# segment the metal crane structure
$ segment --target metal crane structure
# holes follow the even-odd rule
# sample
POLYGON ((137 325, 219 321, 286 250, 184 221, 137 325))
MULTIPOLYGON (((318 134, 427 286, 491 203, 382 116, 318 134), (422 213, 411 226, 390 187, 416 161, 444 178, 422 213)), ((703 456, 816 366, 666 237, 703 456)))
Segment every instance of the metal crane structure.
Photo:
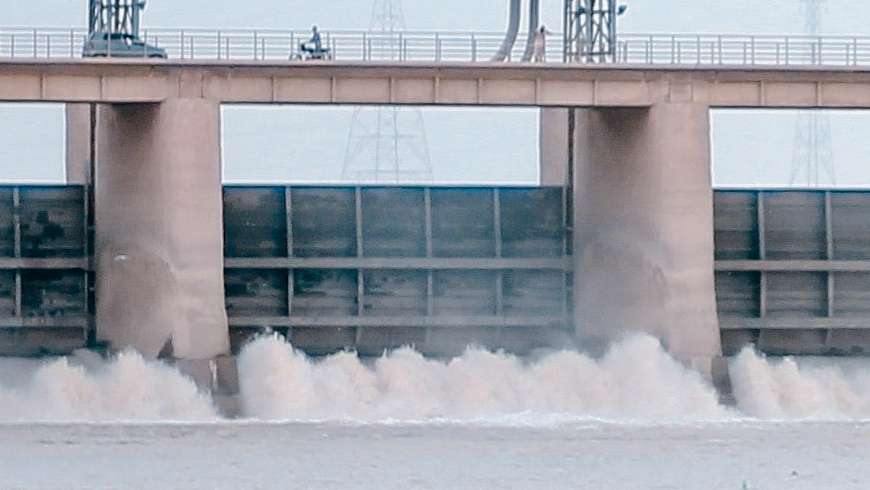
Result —
MULTIPOLYGON (((804 110, 799 113, 796 126, 790 182, 791 185, 805 185, 809 187, 816 187, 836 184, 836 174, 833 161, 833 154, 830 115, 820 110, 804 110)), ((820 32, 821 10, 826 0, 802 0, 805 16, 805 25, 806 33, 816 37, 820 32)), ((811 58, 810 62, 815 63, 818 55, 814 49, 810 54, 811 58)))
MULTIPOLYGON (((379 184, 418 183, 428 183, 434 180, 424 118, 420 109, 392 106, 354 107, 346 148, 341 180, 347 182, 379 184)), ((369 33, 372 57, 385 60, 398 60, 401 52, 395 33, 406 29, 401 0, 375 0, 373 7, 369 33)))
POLYGON ((564 31, 563 62, 603 63, 615 61, 617 54, 617 20, 626 10, 626 5, 619 5, 619 0, 564 0, 564 8, 563 19, 564 31))

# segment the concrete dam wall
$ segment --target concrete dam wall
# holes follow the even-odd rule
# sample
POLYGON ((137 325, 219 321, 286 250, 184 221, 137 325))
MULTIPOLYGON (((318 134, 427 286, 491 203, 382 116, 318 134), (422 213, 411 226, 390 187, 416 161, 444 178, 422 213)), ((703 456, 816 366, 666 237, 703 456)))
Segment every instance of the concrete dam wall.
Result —
MULTIPOLYGON (((385 349, 411 343, 428 355, 453 355, 472 343, 523 353, 541 347, 568 345, 574 331, 571 217, 567 190, 561 187, 523 188, 478 188, 278 187, 224 187, 225 265, 225 297, 234 351, 251 335, 268 327, 286 334, 295 345, 315 355, 352 347, 364 354, 378 354, 385 349)), ((731 355, 748 342, 774 354, 866 354, 870 346, 870 192, 725 190, 714 193, 716 294, 723 349, 731 355)), ((88 188, 80 186, 52 187, 0 187, 0 354, 66 353, 96 342, 94 318, 96 290, 93 269, 93 219, 88 188)))

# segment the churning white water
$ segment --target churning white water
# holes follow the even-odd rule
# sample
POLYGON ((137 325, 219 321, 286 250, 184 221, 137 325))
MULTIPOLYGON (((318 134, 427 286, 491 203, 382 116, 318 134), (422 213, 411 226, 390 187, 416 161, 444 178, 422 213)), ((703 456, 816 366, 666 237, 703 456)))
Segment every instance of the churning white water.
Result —
POLYGON ((618 419, 622 418, 671 419, 683 417, 722 418, 728 411, 718 404, 716 393, 695 371, 686 369, 666 354, 657 340, 647 336, 635 336, 615 345, 602 359, 596 360, 575 352, 558 352, 528 363, 513 356, 470 348, 462 356, 447 362, 426 359, 408 347, 388 353, 367 367, 352 353, 342 353, 314 362, 276 337, 262 337, 246 346, 239 359, 240 385, 245 414, 260 419, 318 420, 345 419, 374 420, 483 419, 519 414, 564 415, 618 419))
MULTIPOLYGON (((529 360, 473 347, 451 361, 429 360, 410 348, 397 349, 371 362, 363 362, 353 353, 343 353, 312 360, 277 336, 260 337, 245 346, 238 360, 243 418, 273 421, 490 421, 518 423, 595 419, 642 421, 696 421, 750 418, 771 419, 870 419, 870 362, 863 360, 818 360, 767 359, 748 349, 732 360, 730 368, 736 408, 721 406, 714 388, 697 373, 672 359, 654 338, 638 334, 613 345, 600 360, 577 352, 561 351, 529 360)), ((87 352, 30 365, 21 361, 7 360, 0 362, 0 421, 208 421, 220 419, 209 395, 198 390, 194 382, 163 362, 146 360, 129 350, 105 361, 87 352)))
POLYGON ((217 419, 217 413, 208 394, 200 392, 192 380, 182 375, 172 367, 159 362, 147 361, 137 352, 125 351, 106 362, 87 352, 46 362, 33 371, 21 365, 5 370, 4 380, 0 379, 0 422, 37 421, 64 422, 77 421, 201 421, 217 419))
POLYGON ((793 358, 770 360, 759 356, 752 349, 746 348, 731 362, 730 371, 733 390, 739 411, 759 418, 772 419, 814 418, 829 419, 854 418, 870 418, 870 363, 863 359, 850 359, 834 360, 817 358, 798 361, 793 358))

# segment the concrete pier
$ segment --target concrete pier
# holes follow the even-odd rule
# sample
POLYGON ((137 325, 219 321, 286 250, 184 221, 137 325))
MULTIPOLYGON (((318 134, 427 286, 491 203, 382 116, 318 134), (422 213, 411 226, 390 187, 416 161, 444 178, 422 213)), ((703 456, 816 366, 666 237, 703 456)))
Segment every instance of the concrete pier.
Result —
POLYGON ((229 345, 223 286, 223 236, 219 120, 219 103, 209 100, 176 98, 157 104, 104 105, 99 108, 96 176, 95 183, 97 298, 97 337, 117 349, 133 346, 148 357, 162 355, 179 359, 210 359, 228 352, 229 345))
POLYGON ((91 104, 66 104, 65 112, 66 122, 66 154, 65 179, 67 184, 88 185, 91 181, 91 104))
POLYGON ((709 369, 709 360, 721 354, 714 289, 713 196, 711 177, 708 106, 690 103, 662 103, 647 109, 584 109, 576 111, 576 151, 574 181, 575 324, 579 338, 588 345, 602 345, 631 331, 645 331, 657 335, 674 355, 685 362, 709 369))

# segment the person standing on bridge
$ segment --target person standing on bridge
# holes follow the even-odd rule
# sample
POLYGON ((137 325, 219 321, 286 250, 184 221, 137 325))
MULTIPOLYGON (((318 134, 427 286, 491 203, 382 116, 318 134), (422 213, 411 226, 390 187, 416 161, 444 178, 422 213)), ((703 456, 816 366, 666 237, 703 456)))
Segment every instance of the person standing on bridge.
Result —
POLYGON ((535 31, 533 46, 534 57, 533 59, 535 63, 542 63, 546 62, 546 39, 548 35, 553 34, 550 30, 549 32, 543 24, 536 33, 535 31))

